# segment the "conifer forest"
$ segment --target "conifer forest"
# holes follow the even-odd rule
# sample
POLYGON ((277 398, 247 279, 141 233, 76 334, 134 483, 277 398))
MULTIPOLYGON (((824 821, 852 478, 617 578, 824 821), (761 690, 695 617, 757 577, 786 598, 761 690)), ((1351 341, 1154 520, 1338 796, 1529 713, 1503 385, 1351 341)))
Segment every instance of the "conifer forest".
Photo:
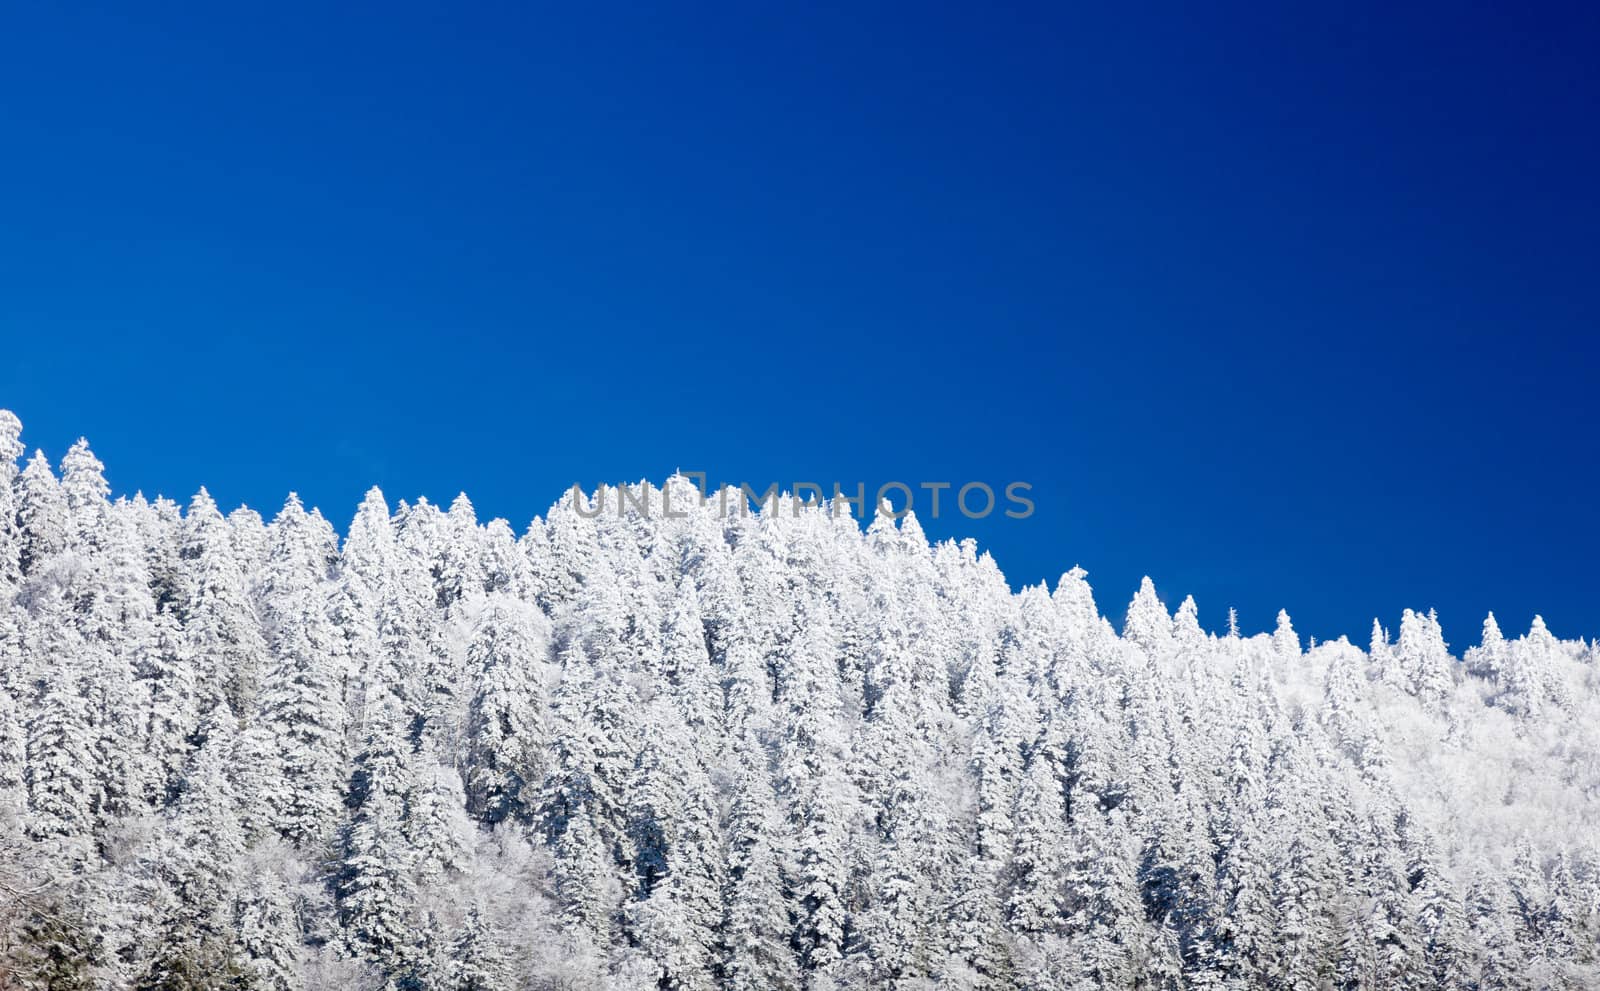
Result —
POLYGON ((392 501, 376 489, 330 518, 293 496, 270 514, 218 505, 204 490, 182 501, 110 492, 101 462, 81 440, 56 464, 25 452, 18 417, 0 410, 0 989, 543 991, 842 991, 846 989, 1600 989, 1600 647, 1544 625, 1443 630, 1422 589, 1359 635, 1313 643, 1281 612, 1272 633, 1241 633, 1224 603, 1162 602, 1153 587, 1097 590, 1069 560, 1057 584, 1011 589, 998 564, 970 541, 929 544, 915 517, 782 499, 755 512, 723 513, 680 475, 641 489, 562 494, 526 527, 477 518, 471 502, 392 501))

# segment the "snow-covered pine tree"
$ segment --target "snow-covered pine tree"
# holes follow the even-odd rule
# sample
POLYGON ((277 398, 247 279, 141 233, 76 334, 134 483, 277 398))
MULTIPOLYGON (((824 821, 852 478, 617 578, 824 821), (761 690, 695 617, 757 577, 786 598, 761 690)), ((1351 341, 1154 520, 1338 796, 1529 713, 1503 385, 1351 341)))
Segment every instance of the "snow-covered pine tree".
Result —
POLYGON ((341 674, 337 665, 340 638, 328 613, 332 561, 328 556, 332 534, 320 517, 308 514, 293 494, 267 531, 269 550, 262 592, 270 658, 261 691, 261 716, 278 744, 272 796, 264 796, 275 808, 278 830, 293 842, 312 846, 326 840, 337 823, 338 809, 342 804, 346 711, 341 694, 341 674))
POLYGON ((788 857, 788 845, 768 766, 769 756, 760 741, 752 736, 740 741, 736 749, 736 785, 727 828, 727 866, 724 919, 721 929, 724 952, 723 968, 732 991, 798 991, 801 985, 800 972, 789 942, 789 909, 782 868, 788 857))
POLYGON ((67 845, 63 852, 68 857, 84 856, 95 825, 95 811, 101 799, 96 771, 97 735, 90 704, 83 688, 91 677, 90 650, 72 619, 71 606, 59 584, 47 583, 36 596, 24 643, 24 662, 37 677, 35 694, 22 700, 26 710, 26 765, 24 774, 28 793, 27 831, 37 839, 55 839, 67 845))
POLYGON ((495 932, 478 907, 474 906, 470 909, 450 944, 446 991, 512 991, 510 969, 495 932))
POLYGON ((184 525, 180 555, 184 599, 180 610, 190 640, 196 671, 197 705, 203 714, 225 700, 235 712, 254 712, 261 676, 268 660, 265 636, 250 594, 245 565, 238 560, 225 519, 204 487, 191 501, 184 525))
POLYGON ((391 974, 403 977, 421 965, 425 957, 415 916, 415 882, 416 852, 404 833, 405 799, 415 782, 399 701, 387 696, 373 703, 367 724, 366 743, 356 762, 357 772, 351 789, 354 808, 344 839, 344 851, 337 878, 340 916, 351 951, 391 974))
MULTIPOLYGON (((8 603, 22 580, 22 537, 19 526, 16 492, 18 475, 16 463, 25 450, 20 438, 22 423, 12 411, 0 409, 0 600, 8 603)), ((9 620, 11 610, 7 608, 5 614, 9 620)))
POLYGON ((495 824, 511 816, 530 820, 537 804, 537 791, 548 773, 549 731, 542 666, 548 638, 544 618, 536 608, 499 593, 491 597, 477 618, 477 628, 467 646, 467 664, 474 673, 476 686, 468 709, 466 785, 469 807, 484 823, 495 824))
POLYGON ((71 522, 66 496, 49 463, 42 451, 37 450, 15 481, 15 496, 19 542, 19 565, 24 576, 39 573, 48 561, 67 550, 69 545, 71 522))
POLYGON ((636 877, 634 900, 627 912, 628 931, 668 986, 691 991, 710 991, 717 958, 726 865, 714 790, 705 768, 700 764, 687 727, 680 722, 676 709, 660 695, 646 709, 645 725, 652 742, 641 754, 635 779, 630 787, 630 829, 636 877))
POLYGON ((1301 652, 1301 643, 1298 635, 1293 627, 1291 619, 1286 610, 1279 609, 1276 619, 1276 625, 1272 638, 1274 648, 1281 657, 1292 660, 1299 659, 1301 652))

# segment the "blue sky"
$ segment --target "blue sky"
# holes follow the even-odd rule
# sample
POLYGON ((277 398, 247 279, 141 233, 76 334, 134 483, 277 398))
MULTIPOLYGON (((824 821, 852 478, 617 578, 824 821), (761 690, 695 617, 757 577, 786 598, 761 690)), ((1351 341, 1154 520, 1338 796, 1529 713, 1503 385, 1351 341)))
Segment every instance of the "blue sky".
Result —
POLYGON ((1372 617, 1436 606, 1454 645, 1473 643, 1486 609, 1521 629, 1537 610, 1561 636, 1600 635, 1599 341, 1600 14, 1576 6, 1490 11, 1445 4, 1073 7, 642 5, 180 5, 33 5, 7 12, 0 53, 0 397, 53 459, 86 433, 117 488, 185 496, 204 483, 223 501, 274 509, 291 487, 343 524, 366 487, 445 500, 465 488, 481 511, 523 524, 574 482, 663 477, 679 466, 730 481, 1028 481, 1038 508, 1030 520, 929 521, 933 536, 976 535, 1018 586, 1081 564, 1116 618, 1145 572, 1172 603, 1192 591, 1212 628, 1236 605, 1248 630, 1288 607, 1303 634, 1365 636, 1372 617))

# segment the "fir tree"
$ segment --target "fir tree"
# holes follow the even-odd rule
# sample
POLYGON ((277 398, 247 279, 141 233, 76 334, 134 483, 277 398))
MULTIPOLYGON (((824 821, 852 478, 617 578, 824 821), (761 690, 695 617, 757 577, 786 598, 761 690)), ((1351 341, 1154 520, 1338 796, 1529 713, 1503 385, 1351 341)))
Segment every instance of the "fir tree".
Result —
POLYGON ((24 575, 36 574, 53 558, 67 549, 71 525, 66 497, 42 451, 36 451, 16 481, 17 522, 19 527, 19 566, 24 575))

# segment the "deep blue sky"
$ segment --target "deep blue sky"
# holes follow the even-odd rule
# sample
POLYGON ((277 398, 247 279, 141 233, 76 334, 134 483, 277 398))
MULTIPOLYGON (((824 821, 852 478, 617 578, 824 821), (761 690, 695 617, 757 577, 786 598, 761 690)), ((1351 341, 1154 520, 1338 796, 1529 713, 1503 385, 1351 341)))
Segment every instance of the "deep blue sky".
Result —
POLYGON ((1600 339, 1600 26, 1594 5, 1490 11, 1457 4, 963 8, 781 5, 307 5, 16 5, 0 27, 0 394, 52 459, 88 434, 118 490, 186 496, 203 482, 223 501, 274 509, 292 487, 343 526, 366 486, 443 500, 466 488, 481 512, 524 524, 573 482, 663 477, 679 465, 731 481, 1029 481, 1039 509, 1029 521, 929 521, 933 536, 975 534, 1019 586, 1081 563, 1116 618, 1145 572, 1172 603, 1192 591, 1213 628, 1234 604, 1251 630, 1287 606, 1303 635, 1365 637, 1371 618, 1436 605, 1453 645, 1472 644, 1487 608, 1520 630, 1538 610, 1561 636, 1600 635, 1600 339))

